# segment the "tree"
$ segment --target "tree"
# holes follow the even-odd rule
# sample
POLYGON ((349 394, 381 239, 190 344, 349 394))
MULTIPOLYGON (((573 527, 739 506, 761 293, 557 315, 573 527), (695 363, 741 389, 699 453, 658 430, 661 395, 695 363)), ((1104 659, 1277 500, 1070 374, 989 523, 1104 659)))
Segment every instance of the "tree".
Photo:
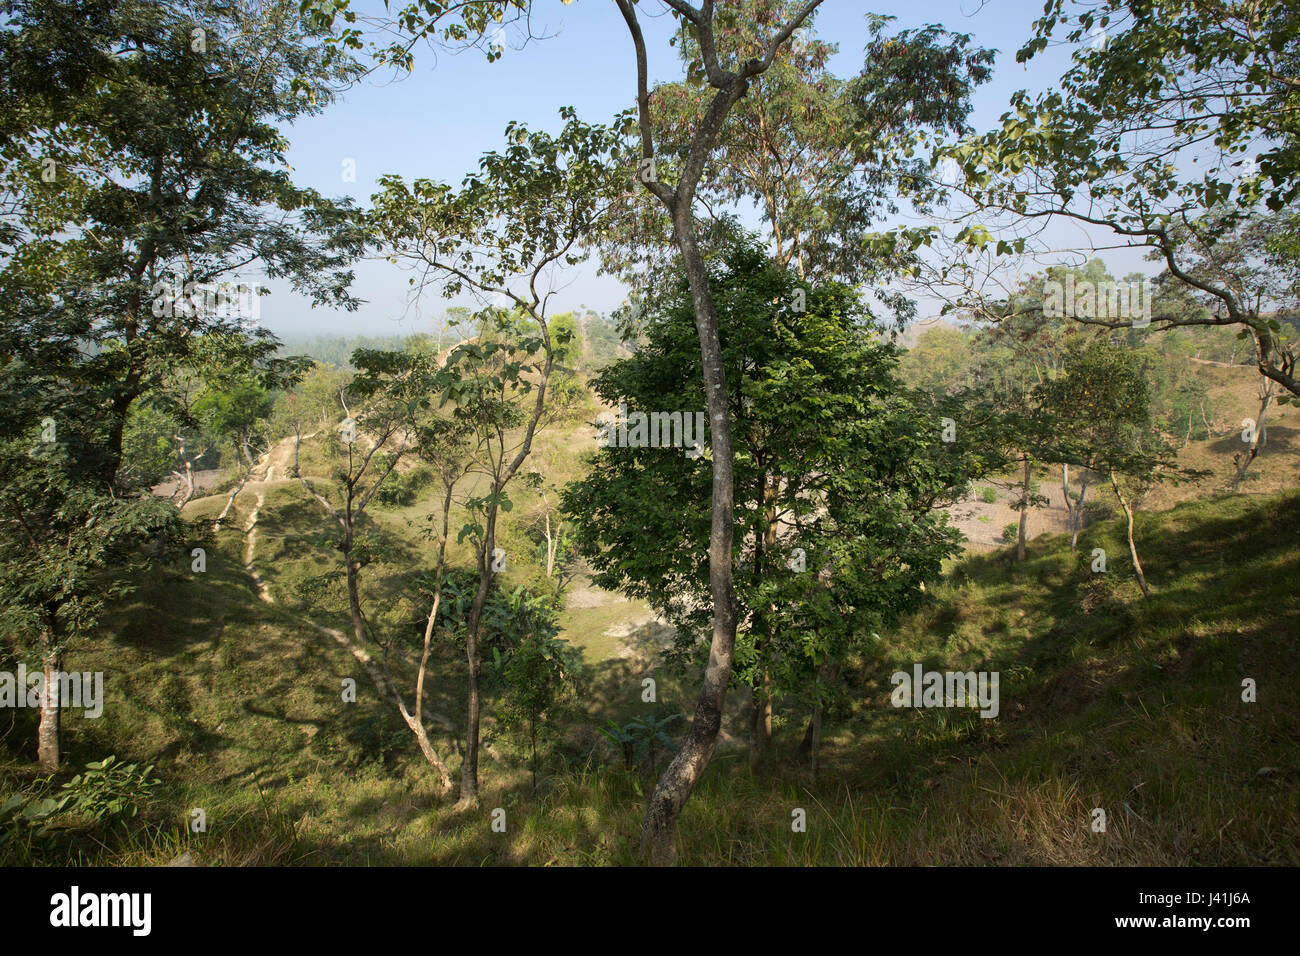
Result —
POLYGON ((16 637, 39 655, 43 679, 37 753, 43 769, 59 770, 61 749, 59 688, 64 656, 77 642, 92 637, 106 607, 132 590, 134 580, 125 572, 175 556, 174 544, 184 536, 173 504, 153 497, 115 494, 100 480, 103 424, 92 395, 57 389, 51 372, 21 355, 8 357, 0 371, 0 400, 17 421, 36 419, 38 425, 22 432, 7 424, 0 440, 0 631, 16 637))
POLYGON ((970 384, 971 368, 972 363, 970 333, 965 330, 945 325, 939 325, 926 329, 917 339, 915 345, 904 353, 900 362, 900 373, 909 386, 925 390, 933 394, 941 394, 970 384))
POLYGON ((458 193, 444 184, 419 179, 408 185, 397 177, 383 176, 369 224, 384 253, 419 268, 421 286, 435 285, 449 298, 464 290, 511 303, 511 310, 489 309, 484 315, 479 341, 458 346, 451 354, 474 364, 475 373, 448 386, 447 401, 472 403, 479 412, 474 421, 488 487, 473 503, 477 518, 472 527, 480 582, 465 631, 468 672, 467 743, 461 774, 461 800, 466 806, 477 803, 482 654, 479 644, 479 624, 494 572, 498 513, 511 507, 506 489, 529 455, 536 431, 556 405, 547 398, 558 350, 568 347, 568 336, 550 327, 548 313, 553 290, 546 284, 557 264, 577 264, 621 185, 616 174, 622 147, 613 129, 585 124, 567 107, 560 111, 566 125, 557 137, 512 122, 506 127, 506 151, 485 154, 475 175, 467 176, 458 193))
MULTIPOLYGON (((298 363, 274 358, 275 338, 254 326, 256 297, 231 298, 226 283, 253 262, 327 303, 350 304, 344 266, 357 247, 344 210, 287 180, 278 125, 321 109, 348 66, 324 67, 317 44, 285 2, 267 12, 270 30, 251 31, 243 8, 202 2, 63 2, 59 0, 12 0, 0 36, 0 89, 7 107, 0 115, 0 160, 6 172, 0 218, 0 295, 6 318, 0 329, 0 440, 6 443, 1 481, 6 617, 38 636, 46 675, 56 672, 71 641, 92 635, 101 611, 129 587, 129 572, 141 568, 181 537, 174 506, 140 493, 148 471, 122 467, 130 412, 141 399, 158 398, 185 369, 196 373, 211 356, 235 370, 254 371, 264 385, 292 380, 298 363), (297 97, 290 83, 314 97, 297 97)), ((46 705, 38 734, 42 764, 58 765, 57 709, 46 705)))
POLYGON ((276 339, 249 323, 257 318, 257 290, 240 277, 254 263, 272 277, 283 276, 318 302, 354 307, 346 264, 361 248, 346 207, 292 184, 285 173, 284 140, 277 126, 320 111, 332 99, 331 86, 355 74, 346 61, 327 66, 318 34, 302 27, 294 4, 284 0, 265 9, 263 29, 254 29, 245 9, 198 0, 154 4, 129 0, 75 5, 57 0, 13 0, 11 17, 0 34, 5 99, 17 107, 6 113, 0 158, 10 170, 11 199, 0 240, 12 249, 0 278, 5 301, 23 302, 18 285, 35 291, 33 273, 52 266, 31 306, 52 307, 71 335, 95 347, 67 369, 67 375, 99 390, 106 424, 101 478, 111 483, 120 467, 122 441, 130 406, 193 358, 197 341, 221 339, 231 357, 259 365, 270 385, 292 380, 301 363, 275 358, 276 339))
MULTIPOLYGON (((772 307, 805 286, 752 243, 740 240, 710 266, 711 296, 717 305, 724 369, 732 389, 728 410, 736 440, 735 489, 737 632, 735 680, 752 688, 751 763, 757 770, 770 752, 773 708, 777 699, 803 697, 817 718, 836 662, 922 599, 921 582, 938 577, 941 559, 957 551, 957 534, 936 506, 957 496, 966 483, 968 460, 943 444, 936 407, 923 396, 907 394, 896 377, 897 349, 880 340, 852 290, 832 282, 806 288, 806 311, 772 307)), ((712 447, 688 444, 682 424, 703 416, 692 299, 684 276, 654 299, 645 325, 647 341, 632 357, 610 364, 594 384, 605 404, 627 410, 587 475, 565 489, 564 505, 575 525, 575 538, 595 570, 595 583, 648 601, 678 628, 677 664, 700 664, 711 615, 709 574, 705 559, 710 532, 704 461, 712 447)))
MULTIPOLYGON (((753 78, 770 68, 779 50, 822 0, 808 0, 783 23, 771 23, 757 51, 718 51, 713 0, 704 0, 699 9, 682 0, 665 0, 672 11, 696 31, 701 54, 701 72, 713 92, 699 124, 694 128, 675 187, 642 176, 642 185, 664 205, 671 221, 674 241, 680 251, 693 298, 711 432, 713 475, 709 563, 714 622, 711 650, 690 735, 656 785, 648 805, 642 832, 641 851, 643 858, 658 864, 672 861, 676 819, 713 753, 733 659, 737 621, 731 561, 734 530, 734 451, 727 414, 727 392, 718 333, 718 320, 697 235, 694 208, 697 187, 729 111, 746 93, 753 78)), ((645 43, 633 0, 615 0, 634 43, 637 71, 637 125, 640 137, 641 169, 651 170, 656 156, 645 43)))
MULTIPOLYGON (((686 77, 703 88, 670 153, 675 186, 660 180, 656 165, 663 151, 651 102, 645 45, 634 0, 615 0, 633 40, 637 67, 637 130, 641 144, 638 180, 664 207, 668 220, 640 233, 651 242, 669 232, 680 253, 692 289, 707 397, 713 454, 712 529, 709 549, 714 620, 712 647, 690 734, 652 793, 642 827, 641 857, 657 864, 672 860, 675 822, 712 753, 734 656, 736 625, 734 585, 730 564, 734 486, 733 445, 725 410, 728 400, 718 341, 716 311, 710 298, 705 251, 730 230, 726 216, 701 224, 696 217, 696 198, 707 205, 712 176, 707 174, 717 148, 727 151, 726 123, 733 110, 781 57, 788 56, 794 32, 807 24, 822 0, 754 5, 756 30, 745 22, 744 10, 730 6, 719 12, 710 0, 696 7, 683 0, 664 0, 691 42, 686 77)), ((854 89, 865 100, 854 103, 853 124, 862 135, 849 169, 865 156, 870 165, 870 130, 875 129, 884 156, 883 169, 900 170, 895 151, 913 148, 904 124, 897 124, 896 109, 910 110, 921 126, 936 119, 940 128, 953 119, 940 107, 919 116, 923 103, 934 104, 936 98, 921 91, 946 87, 958 114, 966 91, 963 69, 977 76, 988 60, 979 54, 969 59, 960 38, 945 49, 936 43, 943 31, 923 30, 908 38, 919 41, 914 48, 878 37, 879 55, 870 57, 865 80, 854 89), (932 44, 938 61, 916 53, 932 44), (933 86, 929 66, 938 66, 939 87, 933 86)), ((816 215, 818 201, 852 232, 854 225, 835 208, 835 199, 825 195, 810 203, 772 204, 771 209, 798 210, 795 229, 816 229, 803 214, 816 215)), ((732 196, 762 194, 761 178, 725 180, 725 173, 719 179, 732 196)), ((827 131, 815 121, 800 127, 800 135, 812 137, 827 131)), ((838 143, 822 139, 834 162, 845 163, 838 143)), ((900 265, 898 257, 881 255, 873 274, 887 273, 882 264, 900 265)), ((797 68, 779 79, 797 96, 797 68)), ((906 312, 907 302, 893 294, 895 309, 906 312)), ((917 140, 927 134, 922 127, 909 131, 917 140)), ((776 244, 784 256, 784 242, 776 244)))
MULTIPOLYGON (((696 191, 708 219, 719 222, 728 210, 754 203, 762 215, 776 262, 804 279, 838 279, 849 284, 886 279, 895 263, 864 254, 859 235, 879 217, 897 212, 898 197, 905 196, 922 212, 936 193, 925 181, 923 161, 911 150, 918 134, 965 134, 971 91, 989 77, 993 51, 968 48, 969 38, 933 26, 886 35, 885 28, 894 18, 868 15, 870 35, 860 71, 848 79, 835 76, 826 65, 839 48, 816 37, 814 10, 788 43, 779 46, 769 67, 751 78, 749 91, 728 111, 696 191)), ((713 94, 694 25, 685 19, 674 41, 687 76, 684 81, 658 84, 651 92, 656 173, 661 178, 682 169, 713 94)), ((774 26, 795 18, 801 5, 793 0, 742 0, 719 10, 713 26, 715 45, 737 58, 762 54, 774 26)), ((672 248, 671 232, 653 210, 654 196, 641 192, 641 204, 613 258, 613 269, 624 273, 672 248)))
POLYGON ((1194 475, 1176 466, 1172 447, 1160 441, 1153 431, 1150 414, 1148 378, 1138 358, 1128 348, 1096 340, 1068 352, 1064 374, 1037 387, 1037 397, 1053 417, 1057 460, 1070 461, 1106 477, 1127 518, 1126 535, 1132 566, 1144 598, 1150 599, 1151 591, 1141 565, 1134 536, 1134 510, 1142 494, 1155 483, 1194 475))
POLYGON ((581 653, 559 637, 558 616, 554 606, 544 598, 531 595, 521 586, 502 598, 487 621, 490 629, 514 639, 503 655, 499 648, 492 647, 497 673, 505 691, 501 707, 502 723, 507 728, 523 726, 528 734, 533 791, 537 786, 538 738, 553 736, 548 719, 571 695, 582 674, 581 653))
MULTIPOLYGON (((934 153, 956 164, 959 187, 975 202, 957 239, 964 247, 982 250, 991 245, 990 218, 1018 239, 998 239, 997 252, 1023 251, 1041 223, 1059 219, 1111 234, 1126 246, 1148 249, 1170 276, 1213 306, 1207 315, 1158 311, 1149 318, 1155 331, 1184 326, 1229 326, 1254 340, 1258 371, 1297 397, 1296 342, 1283 340, 1280 327, 1254 292, 1205 267, 1222 241, 1230 247, 1237 226, 1266 213, 1284 213, 1300 196, 1299 137, 1300 11, 1288 0, 1225 4, 1216 0, 1050 0, 1017 58, 1021 63, 1041 53, 1061 31, 1074 48, 1069 68, 1052 91, 1033 97, 1023 90, 1015 95, 999 129, 934 153)), ((1133 326, 1132 316, 1079 318, 1111 329, 1133 326)), ((933 230, 910 231, 915 242, 933 230)))

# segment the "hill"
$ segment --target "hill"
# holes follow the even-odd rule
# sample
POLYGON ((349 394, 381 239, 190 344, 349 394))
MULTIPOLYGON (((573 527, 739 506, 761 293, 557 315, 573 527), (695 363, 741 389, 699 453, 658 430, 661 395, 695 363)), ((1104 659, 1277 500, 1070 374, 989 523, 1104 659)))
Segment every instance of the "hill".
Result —
MULTIPOLYGON (((1137 536, 1155 597, 1144 603, 1126 567, 1120 526, 1107 520, 1086 529, 1076 555, 1061 535, 1038 537, 1020 566, 1003 551, 955 561, 925 610, 879 640, 876 654, 849 662, 856 695, 831 710, 819 779, 793 761, 803 722, 778 724, 779 769, 754 779, 737 749, 724 744, 682 822, 682 862, 743 864, 1082 863, 1127 864, 1300 864, 1296 637, 1300 634, 1300 493, 1220 497, 1139 514, 1137 536), (919 663, 926 669, 999 671, 1000 714, 989 721, 972 712, 894 708, 889 676, 919 663), (1097 546, 1112 557, 1104 576, 1088 570, 1097 546), (1096 807, 1108 813, 1105 834, 1089 829, 1096 807), (1257 682, 1257 702, 1242 702, 1242 680, 1257 682), (790 830, 796 808, 807 813, 807 833, 790 830)), ((376 649, 351 647, 339 598, 323 577, 338 559, 320 539, 320 510, 299 486, 266 470, 247 485, 212 543, 204 573, 181 568, 147 581, 115 615, 103 641, 73 650, 68 667, 106 673, 104 717, 67 716, 70 769, 105 756, 154 765, 161 782, 136 819, 112 826, 69 816, 45 836, 20 828, 0 849, 9 862, 159 863, 186 851, 200 864, 279 863, 631 863, 650 773, 630 771, 596 731, 609 720, 649 713, 638 697, 644 674, 660 677, 658 717, 690 712, 689 686, 656 669, 661 631, 647 607, 575 582, 560 635, 582 649, 592 679, 533 792, 522 742, 489 719, 483 809, 461 814, 440 796, 409 732, 369 679, 364 659, 376 649), (356 703, 345 703, 339 688, 346 677, 357 681, 356 703), (507 833, 492 832, 489 813, 506 809, 507 833), (208 821, 205 833, 186 829, 199 808, 208 821)), ((375 531, 407 556, 400 574, 370 577, 365 585, 387 628, 416 627, 419 611, 408 584, 429 557, 418 530, 427 504, 375 511, 375 531)), ((440 748, 456 763, 454 730, 462 720, 461 657, 456 646, 439 646, 428 701, 440 748)), ((23 761, 0 766, 0 802, 13 793, 30 801, 55 789, 23 761)), ((558 473, 574 468, 582 430, 546 438, 558 473)), ((198 527, 220 513, 224 495, 193 501, 185 513, 198 527)), ((740 693, 733 692, 729 735, 744 737, 740 693)), ((15 739, 32 739, 34 713, 16 711, 15 739)), ((508 571, 507 585, 530 579, 537 571, 523 560, 508 571)), ((399 682, 410 675, 410 661, 397 659, 399 682)))

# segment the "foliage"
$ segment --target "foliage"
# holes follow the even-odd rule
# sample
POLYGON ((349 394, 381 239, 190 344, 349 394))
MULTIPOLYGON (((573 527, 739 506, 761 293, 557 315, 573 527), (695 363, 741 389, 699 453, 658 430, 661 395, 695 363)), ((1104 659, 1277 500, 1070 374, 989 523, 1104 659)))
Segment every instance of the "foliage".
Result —
MULTIPOLYGON (((832 283, 804 285, 748 242, 738 241, 712 267, 711 282, 717 307, 736 446, 737 597, 741 619, 735 674, 746 683, 762 684, 768 674, 782 694, 805 687, 813 672, 922 599, 921 582, 938 574, 941 560, 956 550, 957 534, 933 505, 958 493, 975 467, 963 449, 941 443, 939 414, 926 396, 908 394, 896 378, 897 349, 876 337, 853 291, 832 283), (805 312, 792 311, 797 291, 805 301, 805 312)), ((599 586, 647 599, 680 630, 674 659, 681 665, 695 654, 712 612, 706 555, 710 524, 707 441, 697 461, 685 447, 622 447, 615 441, 595 455, 590 473, 565 489, 564 505, 599 586)), ((625 403, 630 414, 678 412, 687 417, 703 406, 693 306, 681 279, 655 299, 646 321, 646 343, 632 357, 609 365, 594 384, 609 408, 625 403)))
POLYGON ((652 774, 657 771, 657 753, 671 753, 675 748, 675 743, 667 728, 680 718, 680 714, 670 714, 660 719, 653 714, 642 717, 637 717, 622 725, 611 719, 606 726, 599 728, 600 733, 622 753, 625 769, 632 770, 648 757, 652 774))

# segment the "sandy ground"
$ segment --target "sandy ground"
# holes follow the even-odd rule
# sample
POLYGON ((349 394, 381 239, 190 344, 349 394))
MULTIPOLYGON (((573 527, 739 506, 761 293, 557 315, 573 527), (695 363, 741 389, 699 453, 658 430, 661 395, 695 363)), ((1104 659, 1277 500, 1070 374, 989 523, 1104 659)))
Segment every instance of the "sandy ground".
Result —
MULTIPOLYGON (((973 496, 956 505, 946 509, 954 525, 961 529, 968 539, 966 550, 982 552, 1005 546, 1001 539, 1002 530, 1007 524, 1018 523, 1020 513, 1010 505, 1018 499, 1018 490, 995 487, 999 500, 988 504, 979 497, 980 488, 976 488, 973 496)), ((1068 518, 1058 474, 1054 478, 1056 484, 1048 484, 1046 477, 1040 477, 1039 493, 1048 499, 1048 504, 1030 509, 1027 525, 1027 536, 1030 540, 1043 534, 1068 532, 1068 518)), ((1108 495, 1108 489, 1094 485, 1089 486, 1087 501, 1108 495)), ((1072 481, 1072 490, 1078 491, 1078 484, 1072 481)))

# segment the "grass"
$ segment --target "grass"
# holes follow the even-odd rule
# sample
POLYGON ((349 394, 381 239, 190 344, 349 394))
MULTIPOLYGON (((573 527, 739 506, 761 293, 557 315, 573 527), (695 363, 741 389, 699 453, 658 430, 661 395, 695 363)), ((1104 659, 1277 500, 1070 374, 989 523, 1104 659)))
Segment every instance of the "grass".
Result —
MULTIPOLYGON (((1138 516, 1137 540, 1154 595, 1143 602, 1131 573, 1121 525, 1112 519, 1087 528, 1073 554, 1064 536, 1034 539, 1022 564, 1009 548, 952 562, 927 607, 848 664, 855 695, 828 717, 822 773, 815 783, 789 760, 803 729, 797 713, 778 731, 778 768, 754 778, 742 753, 742 695, 733 692, 726 727, 737 743, 721 746, 680 822, 680 858, 686 864, 769 865, 1053 864, 1300 864, 1300 726, 1295 643, 1300 631, 1300 494, 1213 498, 1138 516), (934 670, 998 670, 1002 711, 995 721, 962 711, 896 709, 889 704, 889 674, 917 663, 934 670), (1096 547, 1107 553, 1106 574, 1090 571, 1096 547), (1257 702, 1242 701, 1242 680, 1256 681, 1257 702), (1089 827, 1097 807, 1108 815, 1104 834, 1089 827), (791 830, 797 810, 805 811, 807 832, 791 830)), ((661 674, 647 658, 617 656, 628 639, 609 632, 649 611, 637 603, 591 603, 563 613, 564 636, 583 650, 593 675, 578 713, 565 721, 534 793, 522 741, 503 734, 488 713, 481 808, 460 812, 441 794, 396 712, 381 702, 354 658, 307 622, 345 628, 347 619, 337 583, 314 592, 308 585, 337 566, 318 507, 293 483, 269 489, 260 514, 256 566, 277 600, 262 604, 243 565, 244 527, 254 497, 245 492, 210 548, 204 574, 182 566, 151 578, 115 613, 101 641, 72 650, 68 667, 106 673, 104 718, 65 714, 67 771, 47 783, 34 766, 35 714, 18 710, 0 734, 0 797, 46 794, 87 762, 108 755, 154 765, 163 785, 135 821, 108 828, 68 817, 44 839, 27 836, 0 847, 4 863, 159 864, 187 851, 201 864, 631 864, 651 773, 626 770, 595 727, 643 713, 641 679, 657 677, 660 714, 691 711, 696 677, 661 674), (344 703, 339 687, 346 676, 357 680, 357 702, 344 703), (506 833, 490 829, 492 809, 506 810, 506 833), (188 829, 195 809, 206 814, 206 832, 188 829)), ((396 556, 400 573, 368 569, 363 581, 376 625, 417 641, 422 607, 411 595, 410 576, 430 561, 415 508, 374 510, 370 528, 396 556)), ((458 647, 437 649, 429 707, 461 724, 463 667, 458 647)), ((434 741, 456 772, 460 757, 454 734, 439 732, 434 741)), ((187 517, 212 519, 225 497, 192 503, 187 517)), ((507 581, 521 583, 537 572, 525 557, 508 566, 507 581)), ((409 663, 397 660, 398 680, 411 687, 409 663)), ((559 458, 572 449, 559 437, 549 450, 559 458)), ((536 502, 521 492, 517 515, 536 502)))

